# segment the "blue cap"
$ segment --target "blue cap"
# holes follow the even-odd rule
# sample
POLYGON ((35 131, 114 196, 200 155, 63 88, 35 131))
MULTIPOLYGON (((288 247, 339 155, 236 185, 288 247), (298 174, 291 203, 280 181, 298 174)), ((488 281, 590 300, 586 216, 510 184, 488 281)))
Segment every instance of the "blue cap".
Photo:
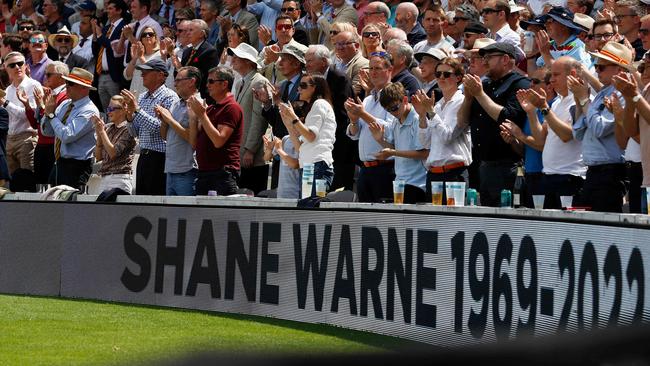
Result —
POLYGON ((136 69, 141 70, 150 70, 164 72, 167 76, 169 73, 166 63, 159 59, 154 59, 142 64, 138 65, 137 64, 136 69))
POLYGON ((96 5, 93 1, 89 0, 85 0, 87 1, 84 1, 79 5, 78 6, 79 9, 84 10, 90 10, 94 11, 97 9, 96 5))

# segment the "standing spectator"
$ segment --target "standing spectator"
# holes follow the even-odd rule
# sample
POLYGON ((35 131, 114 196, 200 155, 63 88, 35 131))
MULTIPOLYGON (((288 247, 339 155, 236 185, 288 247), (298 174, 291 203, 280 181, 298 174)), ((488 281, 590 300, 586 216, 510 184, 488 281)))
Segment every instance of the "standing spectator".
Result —
POLYGON ((66 185, 76 188, 86 184, 92 172, 92 157, 96 144, 96 140, 90 118, 99 116, 99 111, 89 98, 89 93, 92 88, 93 75, 86 70, 79 68, 74 68, 69 75, 63 77, 66 81, 66 91, 69 99, 57 106, 56 95, 50 92, 45 94, 45 116, 42 120, 43 134, 55 137, 55 164, 50 175, 49 184, 54 185, 66 185))
POLYGON ((614 115, 603 105, 605 97, 613 96, 618 99, 613 82, 613 77, 620 72, 628 69, 632 63, 632 52, 625 46, 615 42, 607 42, 600 52, 591 53, 597 60, 596 69, 599 81, 605 86, 596 95, 592 102, 589 98, 588 88, 581 82, 569 77, 569 85, 576 100, 576 121, 573 127, 573 137, 582 142, 583 158, 588 168, 583 193, 584 204, 591 207, 593 211, 621 212, 625 188, 623 180, 625 176, 625 167, 622 148, 617 144, 614 132, 615 128, 614 115))
POLYGON ((395 160, 395 180, 405 180, 404 203, 411 203, 424 202, 425 198, 426 171, 423 164, 429 152, 418 140, 419 117, 412 105, 408 101, 408 97, 405 89, 401 83, 390 83, 381 90, 380 105, 393 116, 392 122, 385 128, 373 134, 375 138, 384 148, 376 155, 378 159, 383 160, 393 156, 395 160))
POLYGON ((346 134, 353 140, 359 140, 359 157, 362 163, 357 180, 357 195, 360 202, 381 202, 392 197, 392 182, 394 178, 394 159, 379 159, 376 155, 381 151, 382 147, 373 137, 373 132, 378 131, 387 126, 392 117, 381 105, 379 99, 380 92, 390 81, 392 73, 392 60, 390 54, 383 52, 370 54, 369 78, 371 83, 374 87, 367 97, 360 104, 358 100, 347 99, 345 105, 350 121, 346 134))
POLYGON ((298 42, 306 46, 309 46, 309 36, 304 26, 300 21, 301 10, 300 9, 300 3, 297 1, 288 0, 284 0, 282 4, 281 15, 285 15, 290 17, 294 22, 294 39, 298 42))
POLYGON ((175 88, 180 99, 173 103, 169 109, 162 106, 155 106, 154 109, 161 122, 160 132, 162 137, 166 142, 165 164, 166 182, 166 196, 195 196, 195 184, 198 166, 196 160, 194 150, 190 142, 190 125, 187 101, 191 96, 202 102, 198 90, 202 76, 197 68, 191 66, 180 68, 175 79, 175 88))
POLYGON ((472 161, 471 150, 470 129, 466 127, 462 129, 457 128, 457 113, 464 100, 463 92, 458 89, 464 74, 463 66, 458 60, 451 58, 445 58, 437 65, 435 73, 442 93, 442 99, 436 102, 421 91, 413 97, 413 105, 419 117, 418 139, 423 148, 428 148, 429 152, 424 165, 427 171, 425 188, 427 201, 431 202, 431 182, 443 182, 443 206, 447 201, 444 186, 447 182, 462 182, 469 183, 467 170, 472 161))
POLYGON ((426 39, 427 38, 427 34, 422 26, 418 21, 419 11, 416 5, 411 2, 403 2, 396 7, 396 25, 406 33, 409 44, 413 47, 418 43, 426 39))
POLYGON ((229 195, 234 194, 238 191, 237 181, 239 177, 240 163, 240 145, 243 131, 243 112, 231 92, 234 77, 232 69, 221 66, 209 70, 208 79, 208 88, 210 95, 214 100, 215 104, 208 106, 193 97, 189 99, 188 104, 199 123, 190 125, 190 142, 195 147, 199 171, 196 186, 196 195, 205 195, 211 190, 215 190, 218 195, 229 195))
POLYGON ((546 31, 542 30, 536 33, 537 42, 541 55, 536 62, 536 67, 541 67, 552 64, 553 60, 565 55, 572 57, 581 62, 585 65, 590 66, 591 60, 585 49, 585 44, 576 36, 582 29, 579 25, 573 22, 574 15, 568 9, 561 7, 553 7, 546 16, 544 20, 546 31))
POLYGON ((125 97, 128 127, 129 133, 139 139, 140 153, 136 169, 136 195, 166 195, 166 178, 164 173, 166 144, 160 133, 161 120, 156 117, 155 106, 161 106, 168 109, 179 99, 174 92, 165 86, 165 81, 168 75, 167 66, 160 60, 155 59, 137 66, 142 73, 143 84, 147 91, 138 96, 127 90, 122 90, 121 95, 125 97))
POLYGON ((3 58, 10 52, 21 52, 22 48, 22 40, 18 35, 5 34, 2 38, 2 42, 0 48, 0 57, 3 58))
POLYGON ((516 123, 521 128, 525 119, 525 113, 521 108, 516 98, 517 90, 529 88, 530 83, 528 79, 514 71, 515 66, 516 48, 509 43, 497 42, 480 49, 479 54, 487 65, 487 79, 483 80, 478 76, 469 74, 465 76, 463 81, 465 98, 463 104, 459 110, 457 123, 460 128, 471 125, 474 158, 480 161, 479 171, 480 185, 479 189, 482 204, 488 206, 500 206, 500 194, 503 189, 512 190, 515 178, 515 167, 520 158, 510 145, 501 138, 499 125, 507 119, 516 123))
MULTIPOLYGON (((293 38, 295 31, 295 27, 292 19, 286 16, 282 15, 276 18, 276 23, 275 27, 276 31, 277 42, 264 47, 258 56, 258 63, 263 69, 262 74, 273 83, 277 83, 284 80, 282 75, 277 70, 277 62, 280 50, 287 44, 292 43, 298 43, 293 38)), ((230 47, 236 47, 236 45, 230 47)))
POLYGON ((384 51, 382 44, 382 40, 380 28, 375 24, 367 24, 363 29, 361 33, 362 38, 361 42, 361 46, 362 56, 368 59, 370 54, 376 52, 380 51, 384 51))
POLYGON ((201 19, 205 21, 208 26, 209 31, 206 40, 208 43, 214 47, 216 47, 218 41, 219 35, 219 31, 220 27, 217 21, 217 17, 219 16, 219 8, 215 0, 202 0, 200 7, 200 13, 201 19))
POLYGON ((510 13, 510 7, 507 0, 490 0, 481 11, 481 13, 485 25, 490 31, 489 37, 500 43, 507 43, 511 45, 515 48, 516 55, 515 56, 517 61, 523 60, 525 56, 520 47, 520 35, 511 29, 507 21, 507 19, 510 13))
POLYGON ((393 62, 393 77, 391 81, 392 83, 400 82, 405 88, 409 97, 411 96, 420 89, 419 83, 415 77, 410 71, 409 68, 413 60, 413 50, 409 44, 403 41, 397 40, 388 41, 387 50, 391 55, 393 62))
POLYGON ((276 196, 278 198, 301 199, 301 174, 298 157, 298 152, 294 147, 288 134, 282 138, 274 137, 272 140, 265 135, 263 137, 265 154, 263 158, 267 161, 272 159, 274 154, 279 156, 281 160, 276 196))
POLYGON ((488 29, 484 27, 481 23, 471 21, 473 22, 468 23, 466 27, 464 28, 462 45, 465 50, 473 50, 475 41, 480 38, 486 38, 488 32, 488 29))
POLYGON ((160 43, 156 34, 152 28, 146 27, 141 34, 139 42, 132 44, 131 49, 132 57, 123 73, 125 80, 130 80, 131 84, 129 90, 135 95, 140 95, 145 92, 146 88, 143 83, 143 74, 138 68, 139 65, 145 64, 152 60, 162 60, 160 49, 160 43))
POLYGON ((31 78, 39 83, 43 83, 45 70, 47 66, 52 60, 48 57, 47 52, 48 45, 44 33, 40 31, 34 31, 29 39, 30 46, 29 49, 30 55, 28 62, 31 78))
MULTIPOLYGON (((241 44, 249 44, 250 42, 248 38, 248 31, 237 24, 234 24, 228 32, 228 48, 235 48, 241 44)), ((233 56, 228 54, 228 49, 224 49, 220 57, 219 66, 223 66, 232 67, 232 62, 233 56)), ((235 72, 235 79, 234 83, 237 84, 241 79, 241 75, 235 72)))
POLYGON ((320 74, 324 76, 327 82, 330 91, 336 91, 331 95, 331 100, 335 115, 336 123, 336 138, 334 143, 333 158, 334 178, 331 187, 332 191, 344 186, 346 190, 353 190, 355 166, 355 160, 358 155, 357 144, 346 136, 349 120, 344 107, 345 101, 353 96, 350 80, 346 75, 331 67, 328 49, 322 45, 311 45, 305 55, 306 68, 310 75, 320 74))
POLYGON ((94 153, 96 161, 101 161, 102 164, 97 174, 101 177, 99 188, 100 193, 115 188, 119 188, 130 194, 132 193, 132 163, 136 142, 134 138, 128 131, 125 108, 124 97, 117 95, 111 98, 110 103, 106 109, 110 123, 106 124, 97 116, 93 116, 92 121, 94 125, 97 138, 97 142, 94 153))
MULTIPOLYGON (((181 66, 193 66, 199 69, 202 75, 207 75, 211 68, 218 64, 218 51, 210 44, 206 40, 208 32, 208 26, 206 22, 200 19, 196 19, 191 21, 187 31, 189 33, 188 38, 193 47, 185 49, 181 61, 181 66)), ((207 88, 207 79, 205 76, 201 81, 200 91, 201 97, 211 102, 207 88)))
MULTIPOLYGON (((265 0, 250 3, 245 8, 259 19, 258 37, 259 37, 259 33, 264 32, 266 37, 271 39, 275 39, 275 31, 274 27, 276 23, 276 19, 280 14, 282 6, 282 0, 265 0)), ((256 49, 260 49, 267 44, 260 39, 259 40, 259 44, 253 45, 256 49)))
POLYGON ((349 32, 341 32, 333 38, 336 56, 341 60, 344 69, 340 69, 340 71, 345 72, 352 83, 353 90, 358 93, 361 89, 359 81, 359 70, 368 67, 368 60, 362 56, 359 47, 360 40, 359 39, 358 34, 349 32))
POLYGON ((227 34, 233 24, 237 24, 244 26, 248 29, 250 42, 257 48, 258 44, 258 30, 259 24, 256 17, 245 9, 242 9, 242 2, 239 0, 224 0, 223 2, 224 8, 221 14, 217 19, 220 25, 220 32, 217 50, 219 55, 225 47, 227 42, 227 34))
POLYGON ((162 17, 168 24, 172 26, 176 25, 175 20, 175 5, 172 0, 163 0, 160 7, 158 10, 158 16, 162 17))
POLYGON ((641 40, 643 49, 650 50, 650 14, 646 15, 641 18, 641 25, 639 29, 639 39, 641 40))
POLYGON ((635 61, 641 60, 647 49, 643 48, 643 43, 639 36, 639 31, 641 24, 640 17, 646 14, 639 5, 639 0, 621 0, 616 3, 614 11, 615 15, 615 20, 618 27, 618 32, 625 37, 635 50, 635 61))
POLYGON ((426 39, 419 42, 414 45, 413 48, 415 52, 425 52, 431 48, 439 48, 445 50, 448 54, 452 54, 454 48, 452 44, 447 41, 443 29, 448 20, 445 11, 439 6, 433 6, 433 7, 426 9, 423 16, 422 23, 426 32, 426 39))
POLYGON ((100 27, 96 20, 92 21, 94 32, 92 48, 95 59, 95 83, 98 90, 100 100, 103 108, 107 108, 113 95, 119 94, 119 92, 126 84, 123 74, 124 66, 123 67, 122 57, 115 55, 114 50, 112 46, 113 42, 117 42, 121 37, 122 30, 126 24, 124 17, 126 10, 126 5, 123 0, 109 0, 106 7, 106 11, 108 18, 108 22, 104 27, 100 27))
MULTIPOLYGON (((118 56, 124 55, 124 67, 131 61, 132 54, 130 52, 132 44, 136 44, 141 37, 141 33, 147 28, 153 29, 157 36, 158 37, 162 37, 163 33, 161 25, 152 18, 151 18, 149 14, 152 5, 151 0, 133 0, 130 4, 130 11, 133 18, 133 22, 123 27, 120 36, 120 38, 115 47, 118 56)), ((122 17, 126 14, 122 13, 122 17)))
MULTIPOLYGON (((0 187, 3 187, 10 178, 11 178, 7 164, 6 156, 6 145, 7 135, 8 129, 9 117, 8 113, 6 109, 0 107, 0 187)), ((0 92, 0 98, 5 98, 4 92, 0 92)))
POLYGON ((80 21, 79 38, 79 42, 76 47, 72 48, 72 53, 81 57, 89 62, 93 59, 92 48, 92 41, 93 31, 91 21, 91 16, 83 16, 80 21))
POLYGON ((60 29, 59 29, 57 33, 48 35, 48 43, 55 48, 58 54, 58 60, 68 65, 69 69, 72 69, 76 67, 85 69, 89 69, 89 61, 72 53, 72 49, 79 43, 79 36, 70 33, 68 29, 65 27, 60 29))
POLYGON ((229 48, 227 52, 233 56, 232 62, 234 70, 243 77, 233 87, 236 102, 241 106, 243 113, 243 133, 240 152, 241 164, 241 176, 238 187, 251 189, 256 194, 266 189, 268 178, 268 166, 263 158, 263 142, 262 138, 267 128, 267 124, 262 115, 262 104, 253 95, 253 88, 265 88, 270 83, 265 77, 258 73, 257 52, 252 46, 243 43, 234 48, 229 48))
POLYGON ((450 56, 441 49, 432 48, 425 52, 416 53, 415 58, 419 63, 421 82, 422 80, 422 88, 421 88, 428 97, 434 98, 434 103, 440 100, 442 96, 442 92, 438 83, 438 79, 436 76, 436 69, 440 61, 450 56))
POLYGON ((372 24, 376 24, 382 29, 382 33, 387 29, 391 27, 388 24, 388 20, 391 16, 391 11, 384 1, 374 1, 370 3, 366 8, 365 25, 372 24))
POLYGON ((37 132, 30 126, 24 106, 17 96, 17 90, 24 90, 33 110, 36 106, 33 97, 34 89, 41 89, 41 84, 26 75, 26 70, 25 59, 23 55, 17 52, 12 52, 7 55, 3 61, 10 79, 11 83, 6 90, 6 96, 0 100, 2 107, 8 111, 9 115, 9 124, 6 149, 6 155, 8 167, 11 175, 17 169, 25 169, 30 171, 34 171, 34 165, 33 158, 35 146, 37 142, 37 132))
POLYGON ((484 58, 479 55, 479 50, 491 44, 496 43, 493 39, 487 38, 480 38, 475 40, 472 46, 472 49, 468 49, 465 53, 465 57, 469 62, 468 74, 476 75, 483 80, 488 71, 489 64, 484 64, 484 58))
POLYGON ((68 19, 71 24, 70 31, 75 34, 81 35, 80 27, 82 18, 86 16, 95 17, 97 8, 95 2, 91 0, 86 0, 77 6, 78 12, 68 19))
POLYGON ((330 0, 331 7, 324 6, 320 9, 311 8, 311 12, 312 20, 316 20, 316 23, 312 25, 312 29, 310 38, 312 42, 326 45, 327 47, 331 49, 333 44, 330 33, 331 26, 335 23, 352 23, 356 28, 358 21, 356 10, 353 7, 347 4, 345 0, 330 0))
POLYGON ((44 0, 42 8, 43 8, 43 14, 46 20, 46 26, 48 34, 55 34, 60 29, 64 27, 69 28, 70 26, 66 18, 63 17, 63 13, 65 6, 64 0, 44 0))
POLYGON ((329 190, 334 176, 332 152, 335 139, 336 122, 331 102, 331 95, 326 79, 319 75, 303 75, 299 85, 300 101, 305 102, 306 116, 302 122, 289 103, 280 104, 280 114, 294 146, 298 147, 300 167, 304 168, 305 164, 314 164, 314 182, 311 193, 312 197, 316 195, 316 188, 315 181, 321 179, 326 181, 326 190, 329 190))

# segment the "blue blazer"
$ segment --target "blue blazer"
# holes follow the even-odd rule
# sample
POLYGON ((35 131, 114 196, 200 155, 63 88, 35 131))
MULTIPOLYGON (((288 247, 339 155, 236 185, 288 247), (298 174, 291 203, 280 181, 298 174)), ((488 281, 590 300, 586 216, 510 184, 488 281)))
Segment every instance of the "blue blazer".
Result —
MULTIPOLYGON (((116 28, 114 29, 110 38, 106 37, 110 24, 106 25, 102 30, 102 35, 95 40, 93 40, 92 46, 93 58, 96 64, 100 49, 103 45, 108 63, 111 66, 108 69, 112 80, 118 83, 124 87, 127 84, 123 76, 124 67, 123 62, 123 56, 115 57, 114 53, 111 46, 111 42, 120 38, 123 27, 128 23, 123 17, 122 20, 116 28)), ((96 86, 100 75, 95 75, 94 80, 94 85, 96 86)))

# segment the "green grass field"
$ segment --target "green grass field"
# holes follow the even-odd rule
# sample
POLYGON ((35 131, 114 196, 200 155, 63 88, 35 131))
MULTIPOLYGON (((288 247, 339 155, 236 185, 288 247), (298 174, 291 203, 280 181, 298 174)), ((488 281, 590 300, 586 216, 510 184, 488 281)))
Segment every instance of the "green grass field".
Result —
POLYGON ((393 338, 328 326, 316 325, 258 317, 99 302, 38 297, 0 295, 0 365, 93 365, 147 363, 174 358, 197 351, 220 351, 234 353, 253 350, 268 353, 295 353, 299 354, 332 353, 388 352, 413 343, 393 338))

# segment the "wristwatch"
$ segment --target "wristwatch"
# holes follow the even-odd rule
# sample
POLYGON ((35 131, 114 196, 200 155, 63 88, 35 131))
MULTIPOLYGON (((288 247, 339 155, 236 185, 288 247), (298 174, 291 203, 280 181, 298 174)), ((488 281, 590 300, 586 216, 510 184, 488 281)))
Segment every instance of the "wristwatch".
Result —
POLYGON ((48 115, 47 113, 47 118, 51 119, 50 120, 55 118, 55 114, 53 113, 49 113, 48 115))
POLYGON ((589 99, 588 97, 584 99, 579 101, 580 106, 583 107, 587 104, 588 101, 589 103, 589 99))
POLYGON ((639 94, 638 94, 636 95, 632 98, 632 100, 635 104, 636 103, 643 97, 639 94))
POLYGON ((134 111, 133 115, 134 113, 134 115, 140 112, 140 107, 138 106, 134 111))
POLYGON ((541 111, 540 112, 542 116, 546 116, 550 112, 549 108, 543 108, 539 110, 541 111))

